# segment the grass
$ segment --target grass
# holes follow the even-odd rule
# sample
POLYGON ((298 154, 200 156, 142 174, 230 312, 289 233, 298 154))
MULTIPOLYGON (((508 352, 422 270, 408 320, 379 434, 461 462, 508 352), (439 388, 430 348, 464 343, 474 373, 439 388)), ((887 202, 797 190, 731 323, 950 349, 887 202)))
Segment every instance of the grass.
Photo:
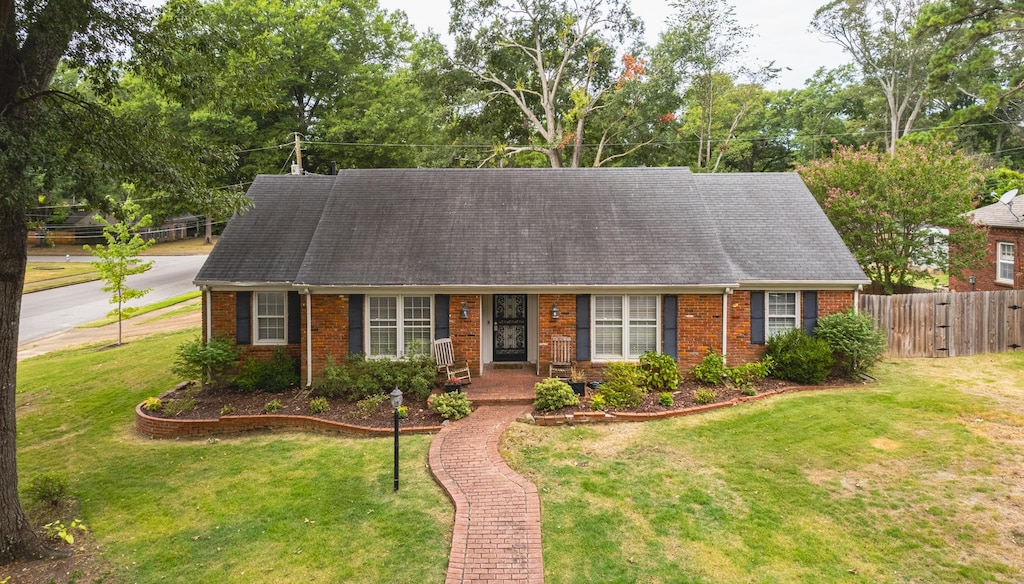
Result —
POLYGON ((543 509, 542 522, 546 579, 553 582, 760 582, 1019 582, 1024 579, 1020 511, 1024 498, 1018 472, 1024 462, 1024 353, 954 359, 886 362, 875 369, 880 383, 862 388, 790 395, 696 418, 678 418, 655 423, 554 429, 514 424, 502 441, 503 452, 512 465, 538 485, 543 509))
MULTIPOLYGON (((201 296, 201 291, 197 290, 180 295, 155 303, 135 308, 126 309, 123 313, 123 320, 143 315, 158 310, 184 302, 192 300, 201 296)), ((101 319, 80 325, 76 328, 96 328, 115 323, 119 320, 115 314, 101 319)), ((182 310, 179 312, 186 312, 186 310, 182 310)), ((189 311, 196 310, 191 308, 189 311)), ((174 311, 176 314, 180 311, 174 311)))
MULTIPOLYGON (((195 238, 191 238, 159 243, 152 246, 145 251, 143 255, 150 256, 201 255, 208 255, 218 241, 218 236, 213 236, 213 245, 205 245, 203 235, 195 238)), ((80 245, 57 245, 50 247, 43 247, 29 246, 28 254, 34 256, 57 256, 64 257, 65 255, 80 256, 91 255, 80 245)))
POLYGON ((91 281, 98 280, 100 276, 91 263, 53 262, 28 262, 26 270, 25 283, 23 293, 35 292, 48 289, 91 281))
POLYGON ((42 356, 19 363, 17 401, 20 485, 27 486, 39 473, 66 472, 81 503, 81 512, 114 570, 113 582, 443 582, 454 510, 430 476, 425 462, 431 436, 402 437, 402 491, 392 494, 391 439, 349 439, 331 435, 263 433, 200 441, 153 441, 137 436, 133 429, 134 405, 167 389, 173 382, 167 371, 177 346, 197 333, 194 329, 154 336, 113 349, 84 348, 42 356))

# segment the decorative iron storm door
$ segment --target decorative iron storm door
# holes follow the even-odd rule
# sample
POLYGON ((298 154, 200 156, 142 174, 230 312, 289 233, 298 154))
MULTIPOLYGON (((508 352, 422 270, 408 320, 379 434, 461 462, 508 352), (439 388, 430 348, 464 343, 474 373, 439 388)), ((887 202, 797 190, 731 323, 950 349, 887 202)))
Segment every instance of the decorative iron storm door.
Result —
POLYGON ((526 317, 527 309, 527 295, 505 295, 494 295, 493 310, 493 361, 498 362, 514 362, 527 360, 527 321, 526 317))

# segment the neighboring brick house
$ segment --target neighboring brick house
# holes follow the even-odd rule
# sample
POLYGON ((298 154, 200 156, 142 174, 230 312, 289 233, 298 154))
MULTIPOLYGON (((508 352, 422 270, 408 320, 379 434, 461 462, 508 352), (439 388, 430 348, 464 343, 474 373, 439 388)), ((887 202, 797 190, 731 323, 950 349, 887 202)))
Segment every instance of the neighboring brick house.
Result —
POLYGON ((1024 237, 1024 221, 1018 220, 1018 216, 1024 218, 1024 194, 1013 199, 1014 210, 1000 201, 968 212, 975 224, 984 226, 987 235, 986 254, 982 267, 964 271, 961 278, 950 277, 950 290, 959 292, 972 291, 989 291, 1011 289, 1024 289, 1024 237), (975 281, 972 285, 969 279, 973 277, 975 281))
POLYGON ((250 354, 268 354, 279 345, 300 360, 304 383, 312 383, 329 356, 339 360, 349 353, 395 358, 429 351, 432 339, 451 337, 457 357, 468 359, 475 374, 483 374, 485 365, 503 361, 535 364, 537 372, 547 372, 552 335, 572 336, 577 359, 584 364, 636 359, 646 349, 673 355, 684 370, 701 360, 708 350, 724 353, 732 364, 757 359, 763 352, 766 335, 792 327, 813 328, 818 317, 852 308, 867 279, 797 174, 691 174, 686 168, 619 168, 615 169, 425 169, 345 170, 334 176, 259 176, 248 190, 254 209, 232 220, 194 282, 204 290, 204 335, 230 335, 250 354))

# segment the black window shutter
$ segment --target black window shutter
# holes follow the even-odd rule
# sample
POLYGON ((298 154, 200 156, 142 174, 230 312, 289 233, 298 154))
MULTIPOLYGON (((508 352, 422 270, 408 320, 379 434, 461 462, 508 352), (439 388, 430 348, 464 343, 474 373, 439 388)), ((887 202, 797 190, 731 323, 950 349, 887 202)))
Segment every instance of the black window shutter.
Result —
POLYGON ((247 345, 252 343, 252 292, 236 292, 236 343, 239 345, 247 345))
POLYGON ((764 291, 750 291, 750 308, 751 344, 765 344, 765 317, 764 312, 765 308, 764 291))
POLYGON ((435 310, 435 314, 434 318, 435 324, 435 339, 450 338, 449 312, 450 300, 449 295, 443 294, 438 294, 434 296, 435 310))
POLYGON ((662 323, 663 353, 670 356, 674 359, 678 359, 678 295, 663 295, 662 323))
POLYGON ((297 344, 301 342, 301 305, 298 291, 289 291, 287 294, 287 342, 290 344, 297 344))
POLYGON ((817 291, 803 291, 803 328, 808 335, 813 335, 817 324, 818 312, 817 291))
POLYGON ((588 361, 591 359, 590 348, 590 324, 591 319, 590 304, 591 295, 576 295, 576 357, 578 361, 588 361))
POLYGON ((349 295, 349 354, 364 353, 363 342, 363 321, 364 295, 349 295))

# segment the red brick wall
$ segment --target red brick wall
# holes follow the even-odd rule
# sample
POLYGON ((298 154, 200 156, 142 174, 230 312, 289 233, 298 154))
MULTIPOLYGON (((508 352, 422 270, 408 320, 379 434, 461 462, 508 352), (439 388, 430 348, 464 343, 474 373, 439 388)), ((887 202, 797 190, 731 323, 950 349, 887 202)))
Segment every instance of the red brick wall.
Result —
POLYGON ((480 349, 481 341, 480 337, 481 325, 481 297, 477 295, 451 295, 449 302, 449 331, 452 342, 454 357, 457 362, 467 361, 471 372, 478 372, 481 361, 480 349), (460 316, 463 303, 467 304, 468 318, 464 319, 460 316))
POLYGON ((736 365, 757 360, 764 354, 764 344, 758 345, 751 344, 750 308, 750 291, 739 290, 728 296, 728 308, 729 306, 727 341, 727 364, 736 365))
POLYGON ((819 318, 833 314, 850 310, 853 307, 854 291, 841 291, 831 290, 829 291, 818 291, 818 314, 819 318))
POLYGON ((538 367, 542 374, 547 375, 552 356, 551 341, 552 336, 568 336, 574 339, 572 353, 576 354, 576 296, 572 294, 547 295, 543 294, 538 297, 539 324, 538 337, 538 367), (559 309, 559 319, 552 319, 552 308, 556 303, 559 309))
POLYGON ((677 346, 679 367, 684 373, 700 362, 707 353, 709 349, 720 353, 722 349, 722 296, 711 294, 684 294, 678 296, 678 319, 677 346))
MULTIPOLYGON (((236 292, 213 291, 210 293, 212 312, 212 333, 214 337, 226 337, 233 341, 236 337, 236 292)), ((295 359, 304 359, 301 344, 276 345, 238 345, 241 362, 250 357, 261 359, 269 359, 277 346, 282 348, 295 359)), ((206 332, 206 325, 203 329, 204 339, 206 332)), ((205 306, 204 304, 204 322, 206 317, 205 306)))
POLYGON ((987 229, 988 236, 985 259, 982 267, 971 270, 964 270, 962 278, 950 277, 950 290, 958 292, 1005 290, 1010 288, 1019 289, 1024 288, 1024 233, 1020 230, 992 227, 987 229), (1014 263, 1014 284, 996 283, 997 247, 998 242, 1006 242, 1015 244, 1014 250, 1015 254, 1014 263), (976 279, 975 287, 971 287, 968 278, 973 275, 976 279))
MULTIPOLYGON (((314 382, 322 371, 329 355, 336 363, 340 363, 349 353, 349 297, 332 294, 313 295, 311 297, 312 307, 312 322, 311 337, 313 352, 313 374, 314 382)), ((305 354, 306 345, 305 298, 303 296, 303 328, 302 339, 303 361, 303 382, 305 382, 306 369, 305 354)))

